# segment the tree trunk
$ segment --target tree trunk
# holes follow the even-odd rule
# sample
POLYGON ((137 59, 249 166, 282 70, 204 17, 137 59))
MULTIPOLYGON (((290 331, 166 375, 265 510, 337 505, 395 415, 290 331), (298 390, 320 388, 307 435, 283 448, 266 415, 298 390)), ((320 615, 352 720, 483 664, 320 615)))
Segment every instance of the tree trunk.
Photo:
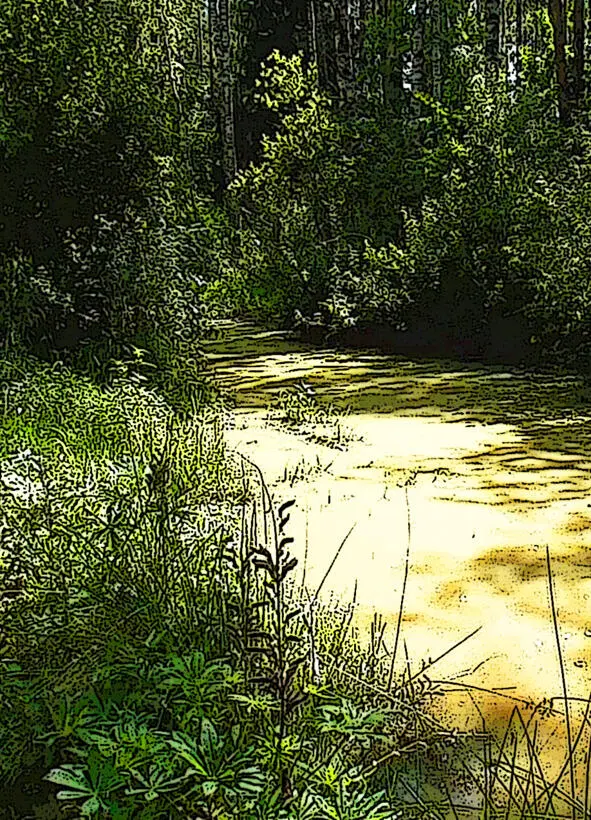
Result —
POLYGON ((425 55, 424 51, 425 37, 426 5, 426 0, 416 0, 415 7, 415 19, 412 40, 411 69, 410 84, 413 95, 411 106, 413 116, 419 116, 421 108, 421 104, 414 94, 425 92, 425 55))
POLYGON ((500 0, 486 0, 485 12, 486 16, 486 44, 485 49, 488 60, 492 63, 498 65, 500 54, 500 39, 501 17, 501 4, 500 0))
POLYGON ((566 124, 569 122, 568 87, 568 81, 566 65, 566 29, 564 23, 564 5, 563 0, 549 0, 549 13, 553 30, 554 52, 554 58, 558 91, 558 102, 559 118, 561 123, 566 124))
POLYGON ((398 40, 403 23, 402 17, 403 11, 403 0, 393 0, 386 6, 388 37, 384 62, 383 77, 384 103, 400 114, 402 111, 404 99, 403 80, 403 63, 398 40))
POLYGON ((203 71, 204 65, 204 60, 203 56, 204 50, 203 25, 203 9, 200 4, 198 15, 198 43, 196 52, 197 56, 197 62, 201 71, 203 71))
POLYGON ((361 0, 350 0, 350 9, 348 17, 348 33, 349 49, 350 71, 351 77, 355 80, 358 72, 361 54, 362 6, 361 0))
POLYGON ((432 7, 431 11, 433 20, 431 55, 433 88, 433 96, 439 103, 442 99, 443 93, 442 60, 442 48, 441 44, 442 30, 442 19, 441 0, 432 0, 432 7))
POLYGON ((576 104, 580 106, 584 93, 585 40, 584 0, 574 0, 573 11, 573 42, 574 60, 573 83, 573 98, 576 104))
POLYGON ((521 50, 523 46, 523 16, 524 12, 523 7, 523 0, 516 0, 516 36, 515 69, 516 83, 519 87, 521 83, 522 75, 522 67, 521 50))
POLYGON ((351 47, 349 36, 349 25, 350 13, 348 0, 339 0, 335 3, 336 18, 334 31, 335 39, 335 57, 336 83, 338 90, 338 95, 339 99, 346 102, 352 91, 352 75, 350 71, 350 62, 351 47))
POLYGON ((318 17, 317 0, 309 0, 309 25, 310 47, 310 53, 313 61, 316 65, 319 70, 319 52, 318 29, 318 17))
POLYGON ((236 154, 234 120, 234 93, 231 60, 231 20, 229 0, 210 0, 209 9, 213 40, 213 71, 214 105, 217 115, 220 152, 219 157, 218 192, 220 196, 236 173, 236 154))
POLYGON ((338 72, 337 61, 338 63, 339 38, 337 14, 332 0, 318 0, 315 4, 316 18, 318 69, 320 86, 334 96, 338 96, 339 92, 338 72))
MULTIPOLYGON (((369 0, 359 0, 359 26, 356 56, 356 65, 358 69, 366 67, 366 50, 365 52, 367 23, 370 12, 370 4, 369 0)), ((361 93, 367 93, 368 85, 367 76, 360 87, 361 93)))

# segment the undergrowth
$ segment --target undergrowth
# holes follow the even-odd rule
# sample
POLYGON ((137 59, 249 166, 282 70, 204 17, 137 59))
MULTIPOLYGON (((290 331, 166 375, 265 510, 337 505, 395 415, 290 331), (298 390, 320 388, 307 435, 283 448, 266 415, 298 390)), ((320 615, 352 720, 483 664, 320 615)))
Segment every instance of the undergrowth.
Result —
POLYGON ((333 606, 301 584, 289 534, 291 499, 277 508, 256 466, 225 453, 219 412, 178 415, 159 394, 121 374, 103 388, 65 370, 13 361, 2 363, 3 430, 0 469, 0 783, 0 816, 18 818, 201 818, 205 820, 383 820, 405 817, 456 816, 472 801, 472 817, 501 810, 506 818, 558 814, 564 805, 582 808, 561 786, 542 783, 534 764, 524 770, 499 745, 495 759, 489 737, 464 736, 445 727, 427 706, 443 692, 423 670, 393 675, 400 628, 389 644, 383 621, 376 620, 367 641, 354 626, 354 604, 333 606))

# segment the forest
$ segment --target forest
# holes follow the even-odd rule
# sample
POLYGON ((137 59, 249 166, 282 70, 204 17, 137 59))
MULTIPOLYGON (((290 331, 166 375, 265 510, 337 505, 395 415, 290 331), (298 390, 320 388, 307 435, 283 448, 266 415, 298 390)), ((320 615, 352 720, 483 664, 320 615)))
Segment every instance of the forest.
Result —
POLYGON ((428 716, 423 691, 397 678, 392 653, 375 633, 367 645, 351 630, 348 610, 302 602, 292 576, 289 499, 276 509, 257 466, 231 456, 223 439, 227 402, 204 362, 202 346, 222 320, 248 320, 268 329, 289 329, 309 343, 351 348, 375 347, 392 354, 552 369, 588 376, 591 362, 591 130, 587 64, 591 56, 589 5, 580 0, 149 0, 0 0, 0 782, 0 817, 215 818, 222 820, 386 820, 401 817, 492 817, 589 816, 588 784, 583 798, 570 768, 570 783, 532 785, 514 763, 478 788, 484 802, 475 815, 460 804, 483 769, 470 737, 459 740, 428 716), (449 748, 451 735, 467 784, 451 793, 416 781, 418 749, 432 757, 449 748))
POLYGON ((51 2, 6 3, 1 20, 2 145, 0 195, 4 345, 19 345, 49 359, 53 354, 104 358, 129 342, 150 349, 194 339, 217 314, 248 314, 277 325, 297 325, 320 338, 370 339, 397 349, 507 359, 568 362, 585 368, 588 352, 588 142, 585 71, 588 47, 584 3, 484 0, 479 4, 446 0, 403 2, 190 2, 51 2))

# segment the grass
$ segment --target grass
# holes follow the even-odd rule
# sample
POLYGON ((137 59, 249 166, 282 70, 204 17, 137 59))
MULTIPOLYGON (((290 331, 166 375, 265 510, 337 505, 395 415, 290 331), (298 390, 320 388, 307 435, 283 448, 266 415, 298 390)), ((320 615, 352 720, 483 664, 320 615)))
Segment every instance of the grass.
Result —
POLYGON ((213 818, 228 820, 383 820, 405 817, 516 817, 589 816, 589 703, 577 728, 570 718, 565 766, 554 781, 546 777, 535 724, 543 708, 526 710, 517 702, 504 737, 497 738, 485 724, 477 735, 457 732, 441 723, 429 705, 442 699, 448 684, 433 680, 434 666, 395 674, 394 661, 406 648, 400 628, 405 600, 392 638, 377 617, 367 639, 355 628, 354 605, 326 602, 319 592, 296 583, 289 522, 293 501, 274 502, 257 467, 244 459, 231 460, 224 448, 220 410, 194 406, 181 413, 128 369, 102 387, 65 369, 15 359, 2 364, 0 576, 0 817, 213 818))
POLYGON ((268 419, 271 424, 276 424, 305 436, 315 442, 332 448, 344 450, 353 439, 353 434, 344 423, 349 411, 345 409, 338 409, 332 405, 319 402, 313 387, 302 381, 289 388, 280 390, 268 411, 268 419))
POLYGON ((283 475, 280 480, 292 487, 298 482, 303 481, 307 481, 312 478, 324 475, 329 474, 332 463, 322 464, 319 456, 317 453, 315 460, 311 462, 302 456, 294 465, 285 465, 283 475))

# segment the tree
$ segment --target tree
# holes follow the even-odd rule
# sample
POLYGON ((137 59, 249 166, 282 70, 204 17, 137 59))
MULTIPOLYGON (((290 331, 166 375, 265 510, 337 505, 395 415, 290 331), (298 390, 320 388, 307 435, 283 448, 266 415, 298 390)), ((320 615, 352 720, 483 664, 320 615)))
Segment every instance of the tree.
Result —
POLYGON ((579 105, 582 100, 585 88, 584 70, 585 66, 585 31, 584 0, 574 0, 573 5, 573 50, 574 54, 573 77, 573 97, 575 104, 579 105))
POLYGON ((275 50, 288 57, 302 51, 312 62, 318 62, 322 49, 318 0, 235 0, 234 13, 234 38, 237 45, 233 59, 235 86, 235 129, 237 164, 239 168, 244 168, 251 162, 261 158, 261 136, 274 133, 278 123, 277 114, 256 101, 257 87, 262 65, 275 50))
POLYGON ((516 0, 516 26, 515 49, 515 62, 514 66, 516 82, 519 86, 521 82, 522 72, 522 49, 524 44, 523 31, 523 16, 524 12, 523 5, 523 0, 516 0))
POLYGON ((415 16, 412 40, 411 61, 411 69, 410 84, 413 95, 412 106, 412 111, 414 116, 419 116, 421 104, 415 95, 424 92, 426 88, 425 59, 425 28, 427 9, 427 0, 416 0, 415 7, 415 16))
POLYGON ((403 56, 400 41, 403 29, 404 11, 403 6, 404 0, 390 0, 384 11, 384 19, 387 43, 384 64, 384 102, 398 113, 402 113, 404 99, 403 80, 403 56))
POLYGON ((219 199, 236 173, 236 152, 234 118, 234 88, 232 68, 231 39, 231 19, 230 0, 209 0, 209 9, 212 43, 212 76, 214 105, 216 110, 219 145, 217 194, 219 199))
POLYGON ((501 51, 500 46, 501 14, 501 0, 486 0, 485 10, 486 18, 486 44, 485 49, 487 58, 493 65, 497 65, 499 61, 501 51))
POLYGON ((568 124, 570 118, 569 105, 568 80, 566 61, 566 40, 565 9, 563 0, 549 0, 549 14, 553 31, 554 61, 558 94, 558 108, 560 123, 568 124))
POLYGON ((443 77, 442 72, 442 13, 441 0, 432 0, 432 32, 431 37, 432 41, 431 48, 432 79, 433 83, 433 96, 438 101, 442 100, 443 77))
MULTIPOLYGON (((191 1, 113 0, 109 3, 64 3, 59 0, 45 0, 40 4, 2 2, 0 12, 0 248, 0 302, 9 289, 18 315, 0 317, 0 336, 13 318, 19 323, 22 340, 41 352, 91 339, 111 340, 125 326, 137 323, 139 294, 152 273, 152 253, 163 237, 162 225, 189 213, 197 196, 211 193, 211 121, 204 96, 206 84, 194 42, 202 6, 191 1), (133 236, 134 250, 123 258, 122 246, 133 236)), ((151 283, 144 291, 156 292, 151 283)))

